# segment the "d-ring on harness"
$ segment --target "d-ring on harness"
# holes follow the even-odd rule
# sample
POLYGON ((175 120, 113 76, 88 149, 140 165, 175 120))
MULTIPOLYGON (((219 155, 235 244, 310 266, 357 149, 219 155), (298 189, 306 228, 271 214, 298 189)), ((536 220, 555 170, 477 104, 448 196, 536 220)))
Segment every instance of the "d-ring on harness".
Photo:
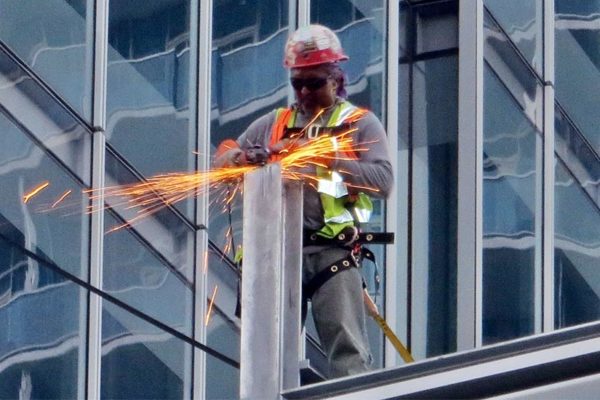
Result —
POLYGON ((339 273, 354 267, 358 268, 362 259, 366 258, 375 263, 375 256, 373 252, 361 245, 367 243, 388 244, 394 241, 394 233, 384 233, 358 232, 355 227, 345 230, 333 238, 329 239, 318 235, 314 232, 305 232, 303 245, 335 245, 350 250, 349 254, 345 257, 337 260, 315 275, 308 283, 303 286, 303 294, 306 299, 310 299, 318 289, 334 276, 339 273))

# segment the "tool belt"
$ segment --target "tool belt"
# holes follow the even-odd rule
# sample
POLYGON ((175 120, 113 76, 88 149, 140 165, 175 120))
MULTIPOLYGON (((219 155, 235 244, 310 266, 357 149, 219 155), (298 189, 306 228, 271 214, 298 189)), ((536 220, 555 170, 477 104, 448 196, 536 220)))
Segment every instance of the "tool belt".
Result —
POLYGON ((313 231, 304 231, 304 237, 303 246, 316 245, 318 246, 323 245, 328 246, 333 245, 337 245, 342 247, 351 246, 355 244, 392 244, 394 241, 394 232, 360 232, 354 229, 357 228, 347 228, 333 238, 327 238, 320 235, 313 231))
MULTIPOLYGON (((303 297, 306 299, 311 299, 315 292, 330 279, 340 272, 347 270, 354 267, 359 268, 361 264, 362 259, 367 259, 375 264, 375 279, 378 284, 380 279, 377 270, 376 258, 374 254, 371 250, 361 245, 366 243, 389 244, 394 242, 394 233, 359 232, 354 228, 344 229, 344 231, 333 238, 326 238, 316 234, 315 232, 305 231, 303 246, 316 245, 334 245, 349 249, 349 254, 345 257, 335 261, 315 275, 307 284, 303 285, 303 297)), ((363 288, 367 287, 363 279, 363 288)))

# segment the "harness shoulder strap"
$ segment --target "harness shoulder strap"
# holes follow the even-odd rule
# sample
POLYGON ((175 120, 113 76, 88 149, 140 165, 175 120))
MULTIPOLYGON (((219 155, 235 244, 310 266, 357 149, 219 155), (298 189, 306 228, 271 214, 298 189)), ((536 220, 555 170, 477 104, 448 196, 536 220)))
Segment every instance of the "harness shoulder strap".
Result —
POLYGON ((295 117, 295 113, 293 109, 289 108, 280 108, 276 110, 275 121, 273 125, 269 145, 273 145, 278 142, 282 139, 285 133, 286 128, 293 124, 295 117))

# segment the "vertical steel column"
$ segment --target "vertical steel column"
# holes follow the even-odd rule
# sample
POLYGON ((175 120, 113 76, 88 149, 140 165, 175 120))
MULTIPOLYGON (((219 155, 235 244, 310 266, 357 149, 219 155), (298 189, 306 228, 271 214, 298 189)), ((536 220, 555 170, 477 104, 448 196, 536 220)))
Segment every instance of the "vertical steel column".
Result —
MULTIPOLYGON (((190 65, 197 65, 196 92, 197 113, 194 121, 197 131, 198 154, 197 165, 198 170, 208 170, 210 166, 210 142, 211 60, 212 22, 213 0, 198 0, 191 9, 196 10, 197 31, 192 34, 192 40, 197 41, 197 52, 194 56, 197 62, 190 65)), ((205 255, 208 250, 208 230, 197 230, 195 237, 195 254, 194 311, 194 339, 201 343, 206 343, 206 326, 202 322, 207 311, 207 289, 208 259, 205 255)), ((193 359, 193 398, 200 400, 205 398, 206 392, 206 353, 195 347, 193 359)), ((209 203, 208 194, 196 198, 196 225, 207 224, 209 203)))
MULTIPOLYGON (((399 197, 400 185, 406 184, 406 180, 398 176, 386 203, 386 225, 388 231, 397 232, 400 243, 386 247, 385 274, 385 316, 388 323, 398 334, 403 343, 407 343, 407 327, 406 320, 401 320, 400 315, 407 316, 407 300, 405 291, 399 292, 398 284, 401 274, 405 274, 407 262, 406 257, 406 252, 400 249, 407 236, 407 225, 399 222, 406 220, 407 209, 399 209, 400 203, 399 197)), ((387 55, 386 62, 387 66, 386 77, 387 96, 386 113, 386 125, 393 169, 397 176, 400 170, 399 165, 400 160, 398 148, 399 134, 398 108, 399 104, 399 62, 400 10, 398 1, 387 1, 387 55)), ((391 367, 402 363, 397 351, 384 340, 384 367, 391 367)))
MULTIPOLYGON (((93 4, 94 12, 89 16, 94 18, 94 43, 93 64, 92 123, 94 127, 93 137, 92 172, 92 189, 96 190, 104 187, 105 167, 105 139, 104 131, 106 124, 106 90, 108 19, 108 0, 96 0, 93 4)), ((87 380, 87 399, 100 399, 101 366, 102 300, 100 296, 90 292, 89 297, 88 337, 87 380)), ((102 289, 104 221, 104 212, 98 211, 91 214, 90 251, 90 270, 89 283, 98 289, 102 289)), ((91 205, 96 210, 104 210, 104 197, 100 190, 91 205)))
POLYGON ((281 355, 281 366, 280 370, 282 375, 280 390, 286 390, 300 387, 300 351, 303 347, 305 338, 301 333, 302 328, 301 324, 302 262, 303 190, 302 183, 295 181, 284 181, 283 204, 283 246, 284 250, 282 264, 283 277, 281 282, 282 294, 282 302, 280 311, 280 329, 283 335, 280 343, 281 355))
POLYGON ((458 202, 457 265, 457 351, 468 349, 481 345, 482 270, 482 220, 483 150, 483 8, 483 0, 466 0, 459 3, 459 97, 458 110, 459 114, 458 139, 458 202))
POLYGON ((544 212, 543 229, 543 290, 543 312, 542 329, 545 333, 554 329, 554 299, 555 295, 554 280, 554 201, 555 171, 555 125, 554 121, 555 117, 554 111, 555 93, 554 83, 555 77, 554 66, 555 36, 555 19, 554 0, 544 0, 544 66, 543 71, 544 89, 544 175, 543 208, 544 212))
POLYGON ((244 187, 244 208, 243 231, 244 261, 242 283, 242 315, 240 369, 240 399, 278 399, 281 390, 298 386, 299 364, 298 360, 300 319, 300 277, 302 213, 302 190, 299 184, 284 187, 279 164, 270 164, 245 175, 244 187))
POLYGON ((306 26, 311 23, 310 18, 310 0, 298 0, 297 11, 297 22, 298 26, 295 28, 306 26))

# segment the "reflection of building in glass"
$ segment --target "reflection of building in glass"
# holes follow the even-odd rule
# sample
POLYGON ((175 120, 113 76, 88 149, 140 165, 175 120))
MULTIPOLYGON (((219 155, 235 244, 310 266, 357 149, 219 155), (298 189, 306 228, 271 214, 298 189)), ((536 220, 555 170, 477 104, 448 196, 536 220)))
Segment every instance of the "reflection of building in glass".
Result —
MULTIPOLYGON (((174 204, 129 228, 110 231, 136 215, 113 199, 92 198, 85 190, 142 181, 158 173, 207 170, 216 143, 238 136, 257 116, 293 101, 281 53, 289 32, 304 23, 322 23, 335 30, 351 60, 344 64, 350 101, 373 110, 387 128, 396 170, 396 184, 390 201, 377 203, 369 230, 396 232, 394 246, 374 246, 383 282, 377 287, 374 266, 366 263, 362 271, 368 288, 391 326, 421 364, 406 367, 373 321, 368 321, 374 373, 287 392, 284 397, 355 395, 373 399, 398 396, 483 397, 512 392, 512 398, 582 397, 598 386, 597 365, 600 305, 600 136, 596 97, 600 92, 599 3, 562 0, 526 2, 507 0, 454 1, 268 0, 229 1, 167 0, 154 1, 29 0, 0 3, 0 363, 0 398, 237 398, 239 390, 240 319, 234 315, 240 270, 233 256, 242 239, 242 204, 239 198, 228 208, 215 204, 216 194, 174 204), (540 378, 534 382, 518 373, 519 368, 537 372, 540 378)), ((310 318, 306 327, 304 380, 326 374, 326 363, 310 318)))

